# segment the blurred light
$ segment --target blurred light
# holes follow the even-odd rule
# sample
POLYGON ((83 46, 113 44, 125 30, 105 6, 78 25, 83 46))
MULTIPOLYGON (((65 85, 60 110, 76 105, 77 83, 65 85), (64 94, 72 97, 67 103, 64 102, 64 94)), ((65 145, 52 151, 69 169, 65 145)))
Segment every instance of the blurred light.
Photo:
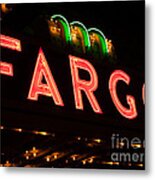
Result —
POLYGON ((43 131, 39 132, 40 131, 34 131, 34 134, 39 135, 41 135, 46 136, 51 134, 43 131))
POLYGON ((102 164, 111 165, 119 165, 120 163, 119 162, 107 161, 103 161, 102 164))
POLYGON ((94 159, 92 157, 89 161, 89 163, 93 163, 94 159))
POLYGON ((95 142, 100 143, 101 143, 102 140, 100 139, 94 139, 95 142))
POLYGON ((28 154, 26 157, 27 161, 29 158, 28 154))
POLYGON ((54 155, 54 159, 57 159, 57 155, 54 155))
POLYGON ((94 147, 94 144, 90 143, 88 143, 87 146, 92 147, 94 147))
POLYGON ((71 29, 74 29, 76 31, 79 29, 75 26, 71 26, 71 29))
POLYGON ((77 141, 78 139, 80 142, 81 138, 82 137, 77 137, 77 141))
POLYGON ((39 134, 45 136, 49 135, 49 133, 45 132, 39 132, 39 134))
POLYGON ((52 137, 55 137, 55 134, 53 132, 52 137))
POLYGON ((32 157, 36 157, 38 152, 40 151, 35 148, 37 147, 33 147, 31 151, 29 152, 34 156, 32 157))
POLYGON ((112 46, 113 48, 112 40, 110 40, 106 39, 106 41, 108 48, 108 53, 112 53, 112 46))
POLYGON ((4 128, 4 126, 0 126, 0 129, 3 130, 4 128))
POLYGON ((121 163, 117 162, 113 162, 113 165, 119 165, 121 163))
POLYGON ((141 167, 145 166, 141 163, 139 164, 136 165, 140 167, 141 167))
POLYGON ((58 29, 56 27, 52 27, 52 30, 56 31, 54 30, 58 29))
POLYGON ((1 5, 1 9, 3 13, 7 13, 11 11, 12 9, 7 7, 5 3, 2 3, 1 5))
POLYGON ((35 153, 33 153, 33 156, 36 157, 38 155, 35 153))
POLYGON ((53 160, 51 159, 55 159, 55 161, 58 157, 59 155, 60 157, 60 153, 59 152, 55 152, 50 155, 46 156, 46 161, 48 162, 53 160))
POLYGON ((50 162, 50 156, 47 156, 46 159, 47 162, 50 162))
POLYGON ((132 166, 132 164, 130 163, 128 163, 128 166, 132 166))
POLYGON ((27 161, 29 159, 30 153, 28 150, 26 150, 24 156, 26 159, 27 161))
POLYGON ((94 159, 93 157, 92 157, 88 159, 88 163, 93 163, 94 159))
POLYGON ((15 128, 14 131, 18 132, 22 132, 22 129, 20 128, 15 128))
POLYGON ((85 165, 86 164, 86 160, 82 160, 82 164, 85 165))
POLYGON ((120 142, 118 146, 120 145, 122 147, 126 144, 122 142, 120 142))
POLYGON ((92 35, 90 35, 91 44, 92 43, 96 42, 95 41, 95 37, 92 35))
POLYGON ((7 160, 5 164, 3 165, 6 167, 11 167, 13 165, 7 160))
POLYGON ((85 165, 87 163, 93 163, 93 162, 96 157, 97 156, 92 156, 87 158, 83 160, 82 159, 82 163, 85 165))
POLYGON ((75 155, 71 155, 72 160, 75 161, 79 155, 77 154, 73 154, 75 155))
POLYGON ((132 144, 130 145, 134 148, 141 148, 143 146, 140 144, 132 144))
POLYGON ((74 33, 72 33, 71 36, 73 41, 77 41, 77 35, 74 33))

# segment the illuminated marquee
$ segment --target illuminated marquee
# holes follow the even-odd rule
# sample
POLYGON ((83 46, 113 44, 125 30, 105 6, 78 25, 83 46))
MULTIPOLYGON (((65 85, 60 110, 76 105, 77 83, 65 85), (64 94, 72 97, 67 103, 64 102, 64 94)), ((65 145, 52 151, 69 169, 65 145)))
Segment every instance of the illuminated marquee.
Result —
MULTIPOLYGON (((84 110, 84 106, 82 98, 82 91, 85 93, 92 109, 96 113, 103 113, 97 100, 94 93, 98 87, 98 76, 96 71, 92 64, 85 59, 81 59, 81 58, 69 55, 70 67, 71 72, 73 89, 75 104, 75 108, 80 110, 84 110), (90 76, 90 80, 80 79, 79 74, 80 69, 86 71, 90 76)), ((36 101, 38 100, 39 95, 45 96, 52 97, 55 104, 59 106, 63 106, 65 105, 59 92, 58 88, 44 54, 42 48, 40 48, 37 59, 32 79, 28 95, 28 99, 36 101), (46 83, 41 82, 44 76, 46 83)), ((130 81, 130 76, 121 70, 116 70, 110 75, 109 82, 109 89, 112 100, 116 108, 120 114, 124 117, 128 119, 134 119, 138 116, 137 109, 135 103, 135 99, 133 96, 129 95, 126 96, 126 100, 129 106, 128 108, 122 105, 117 95, 117 85, 120 80, 129 85, 130 81)), ((9 48, 20 52, 21 50, 20 40, 12 38, 7 36, 1 35, 2 41, 0 45, 6 48, 9 48)), ((9 76, 13 76, 13 65, 5 62, 0 62, 0 73, 9 76)), ((143 102, 145 102, 144 98, 144 94, 145 84, 143 84, 142 89, 142 98, 143 102)))
POLYGON ((100 51, 100 56, 103 57, 111 53, 111 48, 112 44, 111 41, 107 40, 103 32, 96 28, 89 28, 88 31, 84 24, 78 21, 74 21, 69 24, 65 17, 61 15, 57 14, 58 15, 53 15, 48 23, 51 34, 51 35, 56 36, 60 36, 67 44, 71 44, 71 45, 75 44, 78 40, 79 39, 81 39, 81 43, 82 51, 83 53, 90 52, 92 49, 93 51, 94 42, 97 43, 100 51))

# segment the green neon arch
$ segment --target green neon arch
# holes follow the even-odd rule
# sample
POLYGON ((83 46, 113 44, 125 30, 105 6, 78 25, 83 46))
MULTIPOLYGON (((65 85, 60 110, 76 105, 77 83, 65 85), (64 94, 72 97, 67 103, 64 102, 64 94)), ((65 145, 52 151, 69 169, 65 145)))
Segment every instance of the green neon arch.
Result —
POLYGON ((108 54, 108 47, 106 41, 106 39, 103 33, 103 32, 96 28, 95 27, 87 29, 85 26, 85 25, 78 21, 73 21, 69 26, 69 24, 65 17, 59 14, 54 14, 56 15, 51 16, 51 20, 52 18, 53 20, 58 19, 58 20, 61 24, 63 28, 64 32, 65 40, 67 43, 70 43, 72 40, 70 28, 70 25, 75 26, 79 28, 83 36, 82 39, 83 37, 84 46, 88 48, 89 51, 91 46, 89 35, 89 34, 93 32, 94 33, 98 36, 100 42, 102 54, 104 55, 108 54))
POLYGON ((55 16, 54 14, 51 18, 55 20, 56 19, 60 20, 59 21, 62 25, 63 26, 65 39, 67 43, 71 42, 71 38, 70 27, 68 22, 64 16, 57 14, 55 16))
POLYGON ((87 49, 89 50, 91 45, 88 32, 86 28, 81 22, 77 21, 72 21, 74 22, 70 23, 70 25, 79 27, 83 36, 84 46, 89 48, 87 49))
POLYGON ((93 32, 97 35, 99 39, 101 44, 101 48, 103 55, 109 54, 108 53, 108 47, 106 41, 106 39, 103 33, 101 33, 103 32, 96 28, 89 28, 88 31, 89 33, 93 32))

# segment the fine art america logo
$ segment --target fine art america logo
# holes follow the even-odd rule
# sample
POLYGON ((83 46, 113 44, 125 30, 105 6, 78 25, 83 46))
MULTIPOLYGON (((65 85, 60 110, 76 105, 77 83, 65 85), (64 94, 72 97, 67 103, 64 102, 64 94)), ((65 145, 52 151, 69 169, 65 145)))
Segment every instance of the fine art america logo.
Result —
POLYGON ((138 137, 134 137, 130 138, 123 136, 122 136, 119 134, 112 134, 111 139, 111 150, 112 148, 111 155, 111 160, 114 162, 131 163, 143 163, 145 159, 144 153, 145 145, 145 141, 138 137))

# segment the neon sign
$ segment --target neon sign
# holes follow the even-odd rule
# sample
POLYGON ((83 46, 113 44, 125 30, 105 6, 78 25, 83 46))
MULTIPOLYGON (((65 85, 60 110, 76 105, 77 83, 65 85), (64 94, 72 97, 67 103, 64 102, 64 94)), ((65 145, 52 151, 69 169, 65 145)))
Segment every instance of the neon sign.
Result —
POLYGON ((88 31, 84 24, 78 21, 74 21, 69 24, 65 17, 57 14, 58 15, 55 15, 51 16, 51 18, 49 22, 49 28, 52 26, 57 26, 55 27, 56 29, 58 25, 59 26, 61 30, 65 40, 67 44, 72 44, 74 40, 74 35, 75 37, 77 33, 79 33, 82 40, 82 42, 81 46, 83 47, 83 51, 84 53, 88 52, 93 48, 93 44, 91 41, 91 36, 95 36, 100 49, 101 53, 102 56, 106 56, 109 53, 110 49, 108 49, 108 42, 103 32, 98 29, 93 27, 94 28, 89 28, 88 31), (75 29, 75 32, 72 33, 72 29, 75 29), (52 22, 53 24, 50 23, 52 22))
POLYGON ((86 28, 82 23, 78 21, 75 21, 69 24, 73 27, 78 27, 79 28, 82 35, 83 42, 83 46, 88 48, 89 51, 91 45, 90 42, 89 36, 88 32, 86 28))
MULTIPOLYGON (((101 108, 96 97, 94 92, 98 89, 98 74, 93 66, 88 60, 73 56, 69 54, 68 59, 70 63, 70 67, 72 82, 73 92, 75 104, 75 108, 83 111, 85 106, 83 100, 83 96, 82 92, 84 92, 86 96, 93 111, 96 113, 102 114, 105 113, 101 108), (79 76, 79 70, 81 69, 91 76, 89 80, 83 79, 79 76)), ((35 68, 33 74, 27 98, 28 100, 37 101, 39 100, 39 96, 43 96, 52 97, 55 105, 60 106, 65 106, 65 105, 61 96, 55 80, 51 70, 49 66, 44 53, 41 47, 40 47, 36 62, 35 68), (43 77, 46 80, 43 83, 43 77)), ((121 115, 127 119, 135 119, 138 114, 136 106, 135 99, 132 95, 126 95, 126 101, 129 107, 125 107, 121 102, 117 94, 117 90, 118 82, 121 81, 128 86, 130 83, 130 77, 127 73, 122 70, 118 69, 113 71, 110 76, 109 81, 109 90, 113 103, 115 107, 121 115)), ((14 50, 18 52, 22 51, 21 47, 20 40, 8 36, 0 35, 2 41, 0 45, 4 47, 4 48, 8 48, 14 50)), ((0 62, 0 73, 4 75, 13 76, 13 69, 13 65, 9 63, 4 62, 0 62)), ((145 84, 143 84, 142 89, 142 99, 144 103, 144 94, 145 84)))
POLYGON ((88 31, 90 34, 96 35, 99 39, 100 46, 101 48, 102 54, 105 55, 110 52, 109 51, 109 50, 107 46, 108 46, 106 41, 106 37, 104 35, 99 29, 95 28, 89 28, 88 31))
POLYGON ((56 20, 54 21, 59 21, 61 24, 63 28, 65 39, 68 44, 71 40, 70 29, 70 27, 65 17, 61 15, 54 15, 51 17, 51 21, 56 20))
MULTIPOLYGON (((2 46, 2 47, 17 51, 21 52, 19 51, 21 51, 21 47, 20 40, 7 36, 4 35, 0 35, 0 46, 2 46)), ((0 61, 0 73, 8 76, 13 76, 13 65, 9 63, 0 61)))

